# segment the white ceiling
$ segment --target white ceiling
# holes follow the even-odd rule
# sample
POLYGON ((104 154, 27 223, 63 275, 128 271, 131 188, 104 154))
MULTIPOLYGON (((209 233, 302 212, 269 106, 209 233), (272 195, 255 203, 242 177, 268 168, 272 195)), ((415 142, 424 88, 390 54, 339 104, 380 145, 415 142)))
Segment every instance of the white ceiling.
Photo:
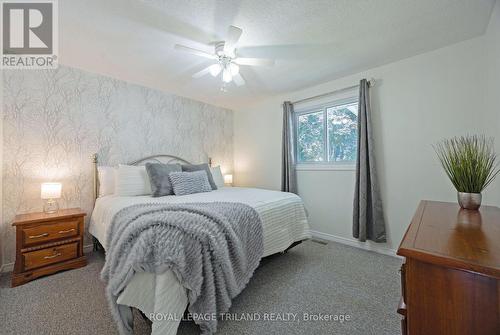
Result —
POLYGON ((483 34, 488 23, 495 0, 215 0, 59 0, 60 62, 64 64, 221 106, 234 108, 267 96, 299 89, 438 48, 483 34), (239 88, 232 84, 226 93, 220 91, 221 79, 208 76, 201 79, 191 79, 191 75, 210 64, 210 60, 173 50, 174 44, 179 43, 211 52, 210 42, 224 39, 229 24, 243 28, 238 50, 239 56, 274 58, 277 64, 271 68, 241 67, 241 71, 248 84, 239 88))

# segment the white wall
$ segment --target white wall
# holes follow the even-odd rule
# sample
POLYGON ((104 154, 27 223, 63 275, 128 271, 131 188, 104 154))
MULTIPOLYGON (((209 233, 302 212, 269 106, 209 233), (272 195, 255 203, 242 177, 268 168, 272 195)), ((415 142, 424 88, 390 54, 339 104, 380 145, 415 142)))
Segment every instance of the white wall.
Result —
MULTIPOLYGON (((496 125, 496 147, 500 157, 500 0, 497 1, 492 14, 485 38, 487 50, 487 69, 486 108, 491 117, 490 122, 491 126, 496 125)), ((496 203, 500 205, 500 187, 497 187, 494 194, 496 197, 496 203)), ((496 181, 495 186, 499 185, 500 181, 496 181)))
MULTIPOLYGON (((444 174, 436 158, 432 145, 443 138, 469 133, 483 133, 500 137, 497 126, 490 125, 492 115, 486 111, 485 77, 487 70, 486 37, 483 36, 454 45, 300 91, 284 94, 236 111, 235 116, 235 181, 236 185, 280 189, 282 109, 280 104, 285 100, 295 100, 354 85, 362 78, 376 78, 376 84, 372 91, 373 124, 375 132, 377 164, 388 227, 388 243, 385 247, 396 249, 420 200, 425 199, 456 201, 455 191, 444 174)), ((354 181, 354 171, 298 171, 299 194, 303 199, 308 209, 313 230, 343 238, 351 239, 351 218, 354 181)), ((500 179, 485 193, 484 202, 500 205, 498 194, 500 179)), ((492 81, 498 89, 499 76, 492 81)))

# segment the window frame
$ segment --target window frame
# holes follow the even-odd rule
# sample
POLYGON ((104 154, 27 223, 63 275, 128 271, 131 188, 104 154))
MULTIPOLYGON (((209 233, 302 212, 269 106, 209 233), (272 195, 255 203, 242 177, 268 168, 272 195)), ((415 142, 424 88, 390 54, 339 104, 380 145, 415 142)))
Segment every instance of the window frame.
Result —
POLYGON ((296 170, 355 170, 356 166, 356 160, 352 161, 345 161, 341 162, 335 161, 328 161, 329 150, 327 113, 327 109, 357 102, 359 107, 359 98, 356 94, 348 97, 336 99, 328 102, 296 109, 294 112, 293 120, 294 124, 294 140, 295 152, 294 152, 296 163, 296 170), (317 162, 310 161, 308 162, 299 162, 298 158, 299 156, 298 133, 298 120, 300 116, 320 112, 320 110, 323 114, 323 128, 324 126, 323 135, 324 150, 323 161, 317 162))

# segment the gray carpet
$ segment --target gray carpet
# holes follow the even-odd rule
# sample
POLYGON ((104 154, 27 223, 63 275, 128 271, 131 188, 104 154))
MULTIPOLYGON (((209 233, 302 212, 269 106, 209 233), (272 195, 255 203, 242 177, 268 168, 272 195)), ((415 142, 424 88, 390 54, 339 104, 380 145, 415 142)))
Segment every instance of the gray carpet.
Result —
MULTIPOLYGON (((261 319, 272 313, 297 313, 297 321, 221 321, 217 334, 357 334, 395 335, 400 332, 400 320, 395 311, 400 295, 399 276, 397 272, 401 262, 395 258, 381 255, 334 243, 324 245, 308 241, 302 244, 283 255, 277 255, 264 259, 247 288, 235 299, 230 312, 240 316, 244 313, 260 313, 261 319), (351 319, 344 322, 320 320, 316 321, 303 321, 304 313, 338 315, 349 315, 351 319)), ((89 265, 84 268, 64 272, 40 279, 16 288, 10 288, 10 278, 5 275, 0 278, 0 334, 118 334, 109 312, 104 294, 104 285, 99 279, 99 273, 104 261, 102 254, 94 253, 89 256, 89 265)), ((178 335, 199 334, 194 322, 181 322, 178 335)), ((137 315, 135 334, 146 334, 150 332, 149 325, 137 315)))

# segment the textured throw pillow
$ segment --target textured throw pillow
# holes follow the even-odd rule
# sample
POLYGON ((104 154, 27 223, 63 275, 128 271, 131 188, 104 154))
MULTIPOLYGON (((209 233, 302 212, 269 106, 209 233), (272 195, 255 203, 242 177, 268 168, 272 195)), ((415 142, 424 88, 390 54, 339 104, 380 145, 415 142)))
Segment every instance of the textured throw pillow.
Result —
POLYGON ((115 184, 115 191, 116 195, 123 196, 151 195, 151 188, 148 175, 147 174, 145 166, 141 166, 119 165, 117 170, 115 184))
POLYGON ((102 197, 107 195, 111 195, 115 193, 115 188, 116 168, 111 166, 100 166, 98 167, 99 193, 98 197, 102 197))
POLYGON ((207 175, 209 181, 210 187, 211 185, 212 190, 216 190, 217 186, 214 181, 211 173, 209 165, 206 163, 203 164, 191 165, 192 164, 182 165, 182 171, 184 172, 205 171, 207 175))
POLYGON ((173 189, 175 195, 185 195, 204 192, 208 192, 212 191, 208 178, 206 171, 200 170, 201 171, 187 172, 173 172, 169 174, 170 181, 172 185, 173 189))
POLYGON ((214 182, 217 187, 217 188, 221 188, 225 186, 223 177, 220 166, 216 166, 218 167, 210 167, 210 169, 214 182))
POLYGON ((169 179, 169 174, 172 172, 181 172, 182 170, 180 164, 172 164, 150 163, 146 163, 145 167, 148 175, 151 186, 152 192, 152 197, 159 197, 174 194, 172 186, 169 179))

